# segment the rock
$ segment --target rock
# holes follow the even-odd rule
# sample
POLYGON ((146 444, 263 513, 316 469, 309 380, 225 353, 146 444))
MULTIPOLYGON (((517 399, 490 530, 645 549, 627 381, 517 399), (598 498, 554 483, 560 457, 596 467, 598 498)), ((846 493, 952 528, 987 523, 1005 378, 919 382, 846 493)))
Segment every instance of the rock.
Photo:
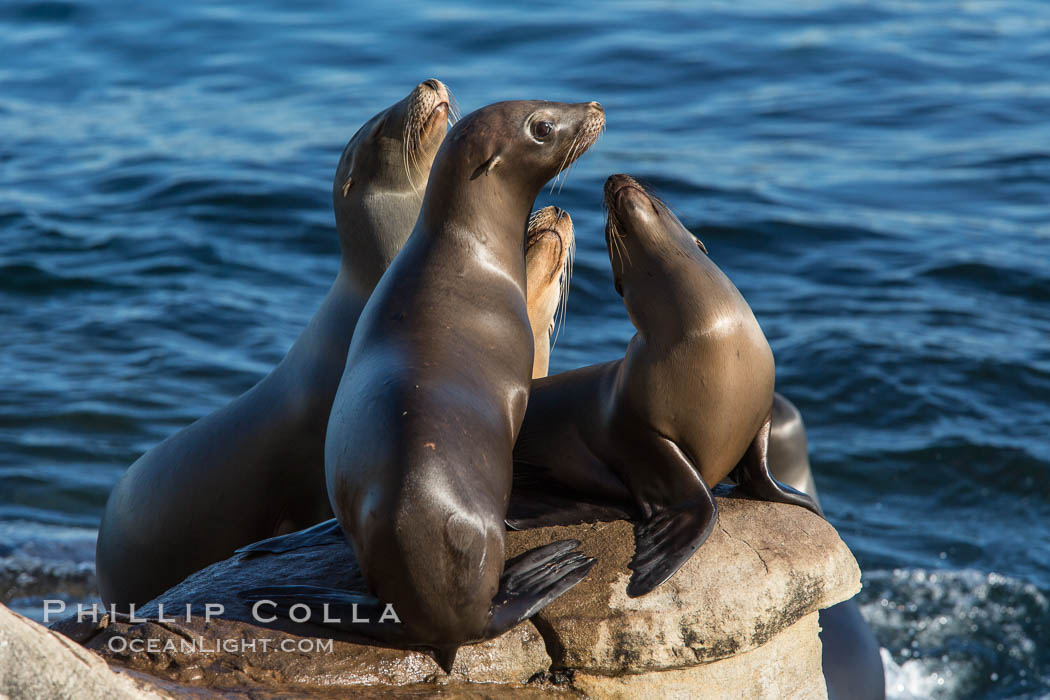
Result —
POLYGON ((65 620, 53 626, 86 644, 115 664, 175 682, 217 688, 258 685, 289 689, 297 687, 402 686, 439 680, 472 683, 523 683, 548 669, 551 662, 542 639, 530 622, 522 624, 496 639, 461 648, 450 680, 427 653, 372 646, 364 639, 323 626, 297 623, 278 617, 270 623, 254 619, 250 607, 237 597, 236 591, 274 584, 308 584, 366 591, 351 548, 344 542, 328 545, 303 549, 276 556, 232 557, 196 573, 137 611, 136 616, 149 622, 135 622, 100 614, 98 623, 65 620), (205 604, 224 606, 207 621, 205 604), (192 614, 187 622, 187 603, 192 614))
POLYGON ((691 700, 698 697, 748 698, 752 700, 777 700, 781 698, 796 700, 825 700, 827 695, 821 670, 821 647, 818 637, 817 614, 809 614, 755 649, 717 661, 680 669, 612 677, 575 672, 572 685, 589 697, 615 699, 652 698, 691 700))
POLYGON ((825 697, 816 611, 852 597, 860 588, 857 563, 830 524, 801 508, 719 495, 719 520, 710 538, 680 571, 649 595, 633 600, 625 592, 634 545, 631 524, 618 522, 508 533, 508 557, 561 538, 575 538, 598 562, 587 579, 528 621, 498 639, 462 648, 451 677, 446 677, 427 654, 373 646, 338 630, 281 619, 261 624, 235 595, 238 590, 277 583, 299 583, 365 590, 350 547, 342 541, 274 556, 235 557, 198 572, 139 611, 146 623, 100 617, 98 623, 62 623, 55 625, 117 665, 154 677, 171 689, 218 689, 227 697, 323 697, 340 689, 379 696, 501 697, 505 694, 574 697, 825 697), (204 603, 223 604, 223 614, 206 621, 204 603), (132 645, 151 641, 153 646, 136 651, 132 645), (194 615, 185 620, 187 603, 194 615))
POLYGON ((625 591, 630 572, 627 566, 634 553, 632 526, 622 521, 564 528, 547 528, 515 533, 508 539, 508 556, 569 536, 581 540, 583 551, 599 560, 587 579, 532 618, 544 637, 555 666, 599 675, 614 676, 686 668, 747 652, 765 643, 807 615, 852 597, 860 590, 860 571, 851 553, 830 524, 800 507, 720 496, 718 521, 709 539, 671 579, 644 597, 631 599, 625 591))
POLYGON ((21 616, 0 605, 0 697, 16 699, 28 698, 67 698, 111 700, 146 698, 171 698, 168 693, 147 686, 125 674, 113 671, 99 656, 79 646, 66 637, 21 616))
POLYGON ((494 640, 463 648, 449 680, 429 656, 419 652, 393 649, 328 638, 304 636, 234 620, 193 618, 188 623, 184 618, 176 622, 151 621, 137 624, 112 621, 86 644, 113 663, 168 680, 211 688, 231 688, 253 684, 289 690, 299 687, 400 686, 426 682, 451 680, 473 683, 526 683, 531 677, 546 670, 550 664, 542 639, 531 625, 523 625, 494 640))

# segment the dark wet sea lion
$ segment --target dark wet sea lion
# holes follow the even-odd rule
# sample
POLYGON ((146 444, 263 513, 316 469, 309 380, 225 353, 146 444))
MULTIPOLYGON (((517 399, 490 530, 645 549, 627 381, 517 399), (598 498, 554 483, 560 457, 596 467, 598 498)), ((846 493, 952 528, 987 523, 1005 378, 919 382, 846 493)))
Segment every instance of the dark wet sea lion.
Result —
POLYGON ((280 586, 244 592, 247 600, 273 599, 286 614, 298 602, 322 614, 325 603, 353 629, 383 642, 432 650, 442 667, 449 670, 459 645, 495 637, 534 613, 583 578, 593 563, 568 540, 531 551, 504 566, 505 519, 512 478, 512 450, 525 409, 533 366, 533 340, 526 309, 525 235, 530 209, 539 189, 593 144, 605 122, 598 103, 504 102, 483 108, 463 118, 450 132, 435 159, 419 219, 409 240, 384 275, 359 319, 330 419, 325 454, 328 493, 339 524, 353 546, 374 598, 336 590, 280 586), (377 623, 389 602, 402 624, 377 623), (347 620, 355 609, 374 622, 355 626, 347 620))
POLYGON ((708 537, 718 513, 711 489, 730 474, 743 492, 769 500, 798 504, 820 513, 812 499, 770 477, 766 459, 773 399, 774 363, 771 350, 751 310, 739 291, 708 257, 702 245, 663 204, 626 175, 614 175, 606 182, 605 201, 609 213, 606 234, 615 283, 637 332, 622 359, 534 381, 527 414, 514 452, 515 488, 507 523, 517 527, 565 524, 621 517, 636 519, 636 551, 627 593, 642 596, 670 577, 708 537))
POLYGON ((360 263, 357 252, 384 249, 407 239, 419 210, 430 164, 444 137, 449 109, 449 93, 439 81, 429 80, 416 87, 406 98, 375 116, 354 134, 342 156, 335 181, 342 258, 339 275, 313 318, 277 368, 233 402, 173 435, 136 460, 112 491, 99 530, 96 565, 100 592, 105 603, 123 605, 146 602, 200 568, 230 556, 238 547, 277 534, 296 530, 332 516, 325 493, 323 448, 330 407, 343 369, 353 329, 371 289, 368 265, 378 265, 371 252, 367 266, 360 263), (405 145, 409 145, 412 167, 405 169, 405 145))
MULTIPOLYGON (((828 690, 829 700, 885 700, 885 674, 878 643, 871 628, 863 617, 855 599, 850 599, 819 612, 823 672, 828 690)), ((801 414, 795 405, 780 394, 775 394, 772 427, 768 457, 770 470, 775 478, 809 495, 819 504, 809 459, 805 429, 801 414)))

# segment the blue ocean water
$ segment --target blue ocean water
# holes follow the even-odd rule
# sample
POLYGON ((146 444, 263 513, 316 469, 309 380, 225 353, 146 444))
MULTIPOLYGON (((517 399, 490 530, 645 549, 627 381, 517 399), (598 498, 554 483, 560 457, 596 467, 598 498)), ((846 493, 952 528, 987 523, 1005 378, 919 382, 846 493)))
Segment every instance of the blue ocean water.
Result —
POLYGON ((91 597, 95 528, 110 487, 139 453, 248 388, 279 360, 315 310, 335 273, 338 256, 330 198, 331 178, 343 144, 364 120, 431 76, 449 84, 465 112, 500 99, 598 100, 606 107, 609 130, 557 191, 540 197, 572 212, 579 244, 567 319, 552 358, 553 372, 616 357, 633 331, 612 285, 602 232, 601 187, 607 174, 627 171, 655 185, 748 298, 776 352, 779 388, 803 410, 822 502, 864 569, 863 607, 884 649, 891 698, 1050 698, 1050 53, 1050 4, 928 0, 880 2, 530 3, 514 10, 474 0, 440 6, 395 1, 349 9, 343 4, 4 1, 0 9, 0 600, 39 617, 40 597, 91 597))

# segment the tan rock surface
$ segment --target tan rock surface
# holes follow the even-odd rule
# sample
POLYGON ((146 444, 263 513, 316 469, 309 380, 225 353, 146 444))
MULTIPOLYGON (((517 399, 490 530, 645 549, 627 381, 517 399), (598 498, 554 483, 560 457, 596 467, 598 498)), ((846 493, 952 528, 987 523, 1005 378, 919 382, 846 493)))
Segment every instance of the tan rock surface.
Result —
MULTIPOLYGON (((237 591, 275 584, 310 584, 365 591, 351 547, 341 541, 329 545, 302 549, 277 556, 232 557, 196 573, 140 609, 135 615, 150 622, 111 621, 108 616, 100 616, 99 623, 64 621, 53 626, 114 663, 177 683, 229 688, 247 684, 283 688, 370 686, 402 686, 446 678, 432 658, 425 653, 372 646, 365 640, 329 627, 294 623, 280 617, 266 624, 254 619, 249 606, 237 597, 237 591), (224 612, 205 621, 205 604, 221 604, 224 612), (152 642, 154 651, 135 651, 135 645, 152 642), (191 604, 192 618, 186 621, 186 605, 191 604), (163 604, 163 616, 175 621, 158 621, 163 604)), ((549 668, 550 660, 541 637, 530 623, 521 624, 495 640, 461 648, 451 680, 478 683, 523 683, 549 668)))
POLYGON ((568 528, 550 528, 514 533, 508 539, 508 556, 567 536, 581 540, 583 551, 599 560, 587 579, 532 618, 543 636, 555 665, 601 676, 685 668, 743 653, 761 645, 808 614, 854 596, 860 589, 860 573, 855 560, 831 524, 799 507, 730 497, 719 497, 719 519, 710 538, 671 579, 646 596, 630 599, 625 592, 630 573, 627 565, 633 555, 633 532, 630 524, 621 521, 568 528))
POLYGON ((700 697, 709 700, 746 698, 750 700, 827 700, 827 694, 821 670, 821 646, 818 634, 819 628, 816 613, 810 613, 757 648, 725 659, 686 668, 612 677, 576 672, 572 685, 589 697, 611 700, 693 700, 700 697))
POLYGON ((16 700, 27 699, 65 698, 112 700, 162 698, 170 697, 167 693, 146 687, 126 674, 115 672, 97 655, 79 646, 67 638, 17 614, 0 604, 0 697, 16 700))
MULTIPOLYGON (((87 642, 87 646, 118 665, 169 680, 213 688, 261 685, 290 690, 299 687, 398 686, 446 679, 431 657, 420 652, 392 649, 340 640, 302 636, 234 620, 194 618, 190 621, 130 623, 109 621, 87 642)), ((522 625, 494 640, 462 648, 450 679, 478 683, 524 683, 550 666, 541 636, 529 625, 522 625)))
POLYGON ((55 626, 118 665, 159 679, 160 686, 178 693, 217 690, 225 697, 335 697, 352 691, 355 697, 486 697, 559 695, 565 697, 824 697, 815 611, 852 597, 859 589, 859 571, 850 552, 829 524, 799 507, 719 496, 720 518, 710 539, 673 578, 645 597, 631 600, 625 592, 634 545, 631 525, 621 522, 508 533, 508 557, 558 539, 573 537, 599 562, 586 580, 528 622, 495 640, 461 649, 452 677, 446 677, 429 656, 418 652, 375 647, 336 630, 282 620, 259 626, 235 592, 276 583, 303 583, 364 590, 350 547, 342 542, 271 556, 226 560, 197 573, 141 610, 139 616, 157 618, 159 604, 178 621, 66 623, 55 626), (224 604, 223 616, 204 621, 204 603, 224 604), (153 640, 153 651, 133 651, 130 640, 153 640), (195 612, 191 622, 184 619, 187 602, 195 612))

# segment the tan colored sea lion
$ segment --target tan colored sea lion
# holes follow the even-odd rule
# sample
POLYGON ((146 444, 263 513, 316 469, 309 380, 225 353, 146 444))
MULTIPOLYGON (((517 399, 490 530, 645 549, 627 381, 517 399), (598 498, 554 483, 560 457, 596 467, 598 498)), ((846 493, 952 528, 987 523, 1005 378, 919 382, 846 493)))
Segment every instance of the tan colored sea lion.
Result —
POLYGON ((569 287, 575 243, 572 220, 567 212, 557 207, 549 206, 537 211, 530 217, 526 248, 527 297, 528 314, 533 334, 534 346, 533 378, 547 377, 552 340, 559 310, 563 317, 569 287))
POLYGON ((798 504, 820 514, 812 499, 772 479, 766 461, 774 383, 773 354, 750 308, 731 281, 712 263, 704 248, 666 206, 626 175, 613 175, 605 185, 605 202, 608 212, 606 236, 615 285, 637 330, 623 358, 534 381, 527 414, 514 451, 515 483, 508 523, 518 528, 616 518, 636 520, 636 549, 628 595, 642 596, 670 577, 703 543, 715 523, 717 508, 710 489, 730 474, 742 491, 765 499, 798 504))

